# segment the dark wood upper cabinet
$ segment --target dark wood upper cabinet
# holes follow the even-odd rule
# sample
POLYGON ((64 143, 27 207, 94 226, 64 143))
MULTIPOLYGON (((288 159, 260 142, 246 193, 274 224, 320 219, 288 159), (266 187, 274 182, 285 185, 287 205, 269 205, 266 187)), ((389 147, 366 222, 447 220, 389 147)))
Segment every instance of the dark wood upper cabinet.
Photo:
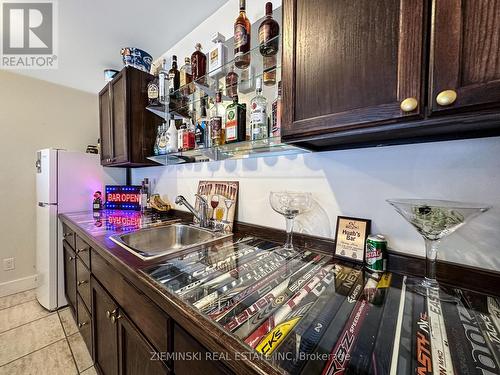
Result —
POLYGON ((500 2, 496 0, 434 0, 432 14, 430 80, 430 104, 429 108, 431 113, 461 109, 470 111, 475 106, 500 106, 500 2))
POLYGON ((283 101, 284 105, 283 132, 285 139, 301 135, 322 134, 355 127, 365 127, 381 121, 397 120, 406 117, 416 117, 423 113, 422 88, 422 58, 424 42, 424 17, 425 5, 423 0, 284 0, 283 75, 283 101), (401 109, 401 103, 410 97, 416 107, 406 112, 401 109))
POLYGON ((125 67, 103 88, 99 94, 100 131, 101 143, 101 164, 107 166, 136 167, 158 165, 146 158, 152 154, 155 140, 157 127, 161 124, 161 119, 145 109, 148 103, 147 94, 147 84, 155 77, 132 67, 125 67))

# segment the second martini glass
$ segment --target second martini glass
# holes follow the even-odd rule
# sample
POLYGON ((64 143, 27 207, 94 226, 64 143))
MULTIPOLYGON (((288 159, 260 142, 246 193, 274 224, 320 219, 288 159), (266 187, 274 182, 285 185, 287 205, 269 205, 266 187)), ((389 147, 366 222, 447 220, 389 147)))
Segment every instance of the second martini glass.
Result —
MULTIPOLYGON (((409 223, 413 225, 416 229, 424 238, 426 251, 426 274, 421 283, 416 285, 411 288, 416 293, 426 296, 429 288, 439 291, 439 285, 436 279, 436 259, 440 240, 454 232, 468 221, 491 208, 486 205, 480 204, 455 202, 451 201, 439 200, 399 199, 390 199, 386 201, 393 206, 409 223)), ((440 298, 443 300, 453 300, 449 298, 440 298)))

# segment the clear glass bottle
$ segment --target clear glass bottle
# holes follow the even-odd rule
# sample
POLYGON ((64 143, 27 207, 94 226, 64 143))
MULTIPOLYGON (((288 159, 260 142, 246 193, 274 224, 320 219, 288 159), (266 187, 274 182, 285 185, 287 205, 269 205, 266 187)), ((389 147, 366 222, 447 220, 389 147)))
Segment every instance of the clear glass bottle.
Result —
POLYGON ((181 93, 183 96, 187 96, 191 94, 192 92, 191 84, 192 82, 192 72, 191 61, 189 57, 185 57, 185 64, 181 67, 180 72, 180 81, 181 93))
POLYGON ((226 115, 225 114, 225 108, 222 102, 222 94, 219 90, 216 95, 216 100, 214 105, 211 110, 210 117, 210 124, 212 136, 212 146, 218 146, 224 144, 225 137, 224 136, 224 123, 226 115))
POLYGON ((251 134, 252 140, 257 140, 264 139, 268 137, 268 130, 267 107, 267 100, 262 94, 262 82, 259 77, 256 81, 256 93, 255 97, 251 99, 250 106, 251 113, 250 117, 251 125, 251 134))
POLYGON ((159 146, 158 148, 159 143, 159 139, 161 135, 163 125, 159 125, 157 129, 157 135, 155 141, 155 143, 153 149, 153 153, 155 156, 159 155, 159 146))
POLYGON ((246 105, 238 103, 238 95, 233 96, 233 103, 226 107, 226 114, 225 135, 226 143, 232 143, 246 140, 246 105))
POLYGON ((206 55, 201 51, 202 47, 200 43, 197 43, 195 47, 196 48, 195 52, 191 55, 192 76, 193 80, 197 83, 204 84, 205 82, 206 68, 207 66, 206 55))
POLYGON ((168 140, 167 131, 167 127, 166 123, 163 123, 161 127, 160 138, 159 136, 158 145, 158 151, 159 155, 163 155, 167 153, 167 146, 168 140))
POLYGON ((179 127, 178 132, 178 143, 178 151, 184 151, 184 135, 187 131, 187 128, 185 124, 184 123, 179 127))
POLYGON ((267 56, 276 55, 279 49, 279 30, 280 30, 278 22, 272 18, 272 2, 267 2, 265 6, 265 10, 266 16, 259 27, 259 48, 260 52, 263 56, 267 56))
POLYGON ((158 85, 159 97, 159 101, 161 104, 165 104, 167 100, 168 91, 169 83, 169 76, 166 64, 166 59, 162 59, 162 65, 158 74, 158 85))
POLYGON ((273 101, 272 105, 271 128, 271 137, 281 137, 281 127, 282 105, 282 97, 281 99, 282 91, 282 85, 281 80, 278 84, 278 93, 277 98, 273 101))
POLYGON ((236 20, 234 26, 234 55, 235 63, 236 67, 242 69, 247 68, 250 64, 251 57, 249 52, 251 43, 251 24, 248 18, 247 19, 245 8, 246 8, 246 4, 245 0, 239 0, 239 15, 236 20))

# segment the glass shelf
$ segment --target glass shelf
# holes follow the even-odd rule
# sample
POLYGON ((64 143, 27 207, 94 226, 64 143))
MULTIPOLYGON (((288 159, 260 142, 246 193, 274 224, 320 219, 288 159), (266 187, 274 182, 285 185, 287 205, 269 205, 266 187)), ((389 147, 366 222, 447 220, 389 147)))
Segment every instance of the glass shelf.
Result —
POLYGON ((231 160, 267 156, 296 155, 310 152, 299 147, 286 144, 281 142, 281 137, 271 137, 269 138, 260 140, 239 142, 217 146, 186 151, 171 153, 162 155, 147 157, 151 160, 164 165, 171 165, 223 160, 231 160))
MULTIPOLYGON (((263 94, 268 97, 268 101, 272 101, 276 95, 278 87, 278 83, 281 79, 281 50, 275 55, 271 57, 264 57, 260 54, 259 45, 247 52, 250 56, 250 66, 245 69, 239 69, 234 66, 234 59, 230 59, 227 63, 220 68, 211 72, 187 85, 182 86, 177 90, 169 94, 168 103, 152 106, 148 106, 147 109, 163 119, 168 119, 172 113, 176 119, 190 118, 193 109, 199 114, 200 101, 204 97, 212 103, 218 90, 222 90, 222 100, 228 102, 232 101, 230 93, 227 91, 225 78, 229 72, 233 69, 238 76, 238 86, 237 93, 240 98, 240 102, 244 102, 247 95, 254 95, 257 78, 263 80, 263 94), (268 71, 274 71, 276 78, 274 83, 266 84, 264 81, 264 71, 265 67, 268 71), (273 59, 271 63, 265 64, 264 59, 273 59), (265 94, 270 92, 274 94, 273 97, 265 94)), ((276 39, 280 38, 279 34, 276 39)))

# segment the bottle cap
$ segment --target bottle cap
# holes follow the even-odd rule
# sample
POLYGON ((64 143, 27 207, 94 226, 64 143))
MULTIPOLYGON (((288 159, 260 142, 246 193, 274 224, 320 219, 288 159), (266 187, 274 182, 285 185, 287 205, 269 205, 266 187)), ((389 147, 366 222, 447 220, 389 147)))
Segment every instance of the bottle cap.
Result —
POLYGON ((189 57, 185 57, 185 63, 189 64, 190 62, 190 58, 189 57))
POLYGON ((201 43, 197 43, 195 46, 196 50, 198 50, 198 51, 202 49, 202 47, 201 43))
POLYGON ((233 103, 237 103, 239 98, 238 99, 238 95, 235 95, 231 98, 233 99, 233 103))
POLYGON ((172 60, 176 62, 177 61, 177 57, 178 56, 174 55, 172 56, 172 60))
POLYGON ((239 5, 240 10, 245 10, 246 7, 245 0, 240 0, 239 5))
POLYGON ((272 15, 272 2, 267 2, 265 5, 265 9, 266 15, 272 15))
POLYGON ((262 80, 260 77, 256 79, 256 89, 257 91, 261 91, 262 89, 262 80))

